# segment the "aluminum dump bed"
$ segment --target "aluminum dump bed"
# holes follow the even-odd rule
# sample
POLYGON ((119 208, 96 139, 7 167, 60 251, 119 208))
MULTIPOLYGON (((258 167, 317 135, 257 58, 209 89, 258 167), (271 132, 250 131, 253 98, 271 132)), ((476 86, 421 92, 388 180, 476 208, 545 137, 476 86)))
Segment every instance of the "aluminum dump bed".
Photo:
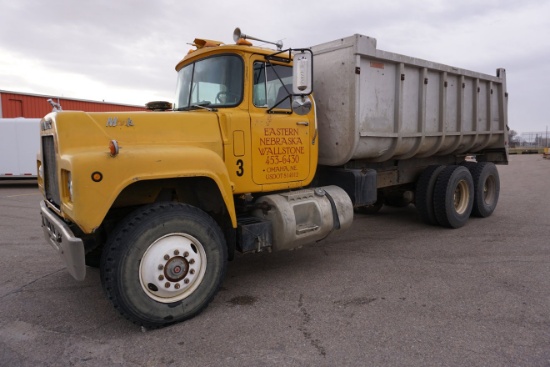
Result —
POLYGON ((335 166, 342 165, 351 160, 360 159, 372 162, 382 162, 394 159, 423 158, 438 155, 459 155, 476 154, 496 163, 507 163, 508 136, 507 131, 507 95, 505 69, 497 69, 497 76, 492 76, 376 49, 376 39, 356 34, 352 36, 312 47, 314 55, 314 90, 319 128, 319 164, 335 166))

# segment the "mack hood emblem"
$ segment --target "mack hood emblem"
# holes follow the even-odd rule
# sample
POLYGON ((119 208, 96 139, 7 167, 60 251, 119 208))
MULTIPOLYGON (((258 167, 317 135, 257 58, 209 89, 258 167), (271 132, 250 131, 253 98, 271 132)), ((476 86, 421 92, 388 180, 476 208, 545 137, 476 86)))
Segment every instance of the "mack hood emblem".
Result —
POLYGON ((135 125, 134 124, 131 118, 127 118, 126 121, 119 121, 118 117, 109 117, 106 124, 106 127, 110 127, 123 126, 131 127, 135 125))

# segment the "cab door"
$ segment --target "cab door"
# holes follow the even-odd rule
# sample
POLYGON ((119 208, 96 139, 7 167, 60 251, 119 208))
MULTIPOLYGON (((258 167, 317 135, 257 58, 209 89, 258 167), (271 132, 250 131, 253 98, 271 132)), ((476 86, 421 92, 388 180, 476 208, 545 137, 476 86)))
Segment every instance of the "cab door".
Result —
POLYGON ((254 183, 259 185, 276 184, 307 180, 310 174, 310 153, 311 141, 309 121, 307 116, 300 116, 291 110, 291 98, 288 94, 292 92, 292 69, 291 65, 269 63, 260 55, 251 55, 253 85, 252 96, 249 107, 251 128, 252 176, 254 183))

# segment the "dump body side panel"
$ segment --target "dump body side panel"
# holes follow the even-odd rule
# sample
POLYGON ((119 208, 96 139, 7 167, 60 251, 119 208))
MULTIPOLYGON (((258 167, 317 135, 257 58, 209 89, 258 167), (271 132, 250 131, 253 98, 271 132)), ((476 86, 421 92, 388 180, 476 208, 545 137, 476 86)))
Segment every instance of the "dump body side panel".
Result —
POLYGON ((313 47, 315 64, 314 73, 315 96, 318 103, 319 137, 320 145, 319 164, 337 166, 355 159, 377 162, 382 162, 394 159, 422 158, 441 155, 483 154, 496 151, 501 153, 496 160, 500 163, 506 163, 508 143, 507 126, 507 99, 505 69, 497 69, 497 76, 492 76, 376 49, 376 40, 362 35, 356 35, 313 47))

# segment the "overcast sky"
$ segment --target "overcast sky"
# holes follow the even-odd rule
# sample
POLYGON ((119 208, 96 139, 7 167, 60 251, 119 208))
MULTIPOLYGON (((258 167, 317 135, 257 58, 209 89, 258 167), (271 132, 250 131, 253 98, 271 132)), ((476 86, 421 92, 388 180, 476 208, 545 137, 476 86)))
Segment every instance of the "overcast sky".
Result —
POLYGON ((244 2, 220 0, 200 1, 176 0, 96 0, 92 1, 48 0, 0 0, 0 90, 6 90, 140 105, 153 100, 173 100, 176 79, 175 64, 192 48, 188 44, 198 37, 232 43, 232 32, 237 25, 244 33, 268 40, 283 40, 285 47, 308 47, 358 33, 376 38, 379 49, 421 58, 493 75, 498 67, 506 67, 509 97, 509 127, 519 132, 545 131, 550 124, 550 115, 545 109, 550 102, 550 0, 395 0, 391 1, 347 0, 287 0, 244 2))

